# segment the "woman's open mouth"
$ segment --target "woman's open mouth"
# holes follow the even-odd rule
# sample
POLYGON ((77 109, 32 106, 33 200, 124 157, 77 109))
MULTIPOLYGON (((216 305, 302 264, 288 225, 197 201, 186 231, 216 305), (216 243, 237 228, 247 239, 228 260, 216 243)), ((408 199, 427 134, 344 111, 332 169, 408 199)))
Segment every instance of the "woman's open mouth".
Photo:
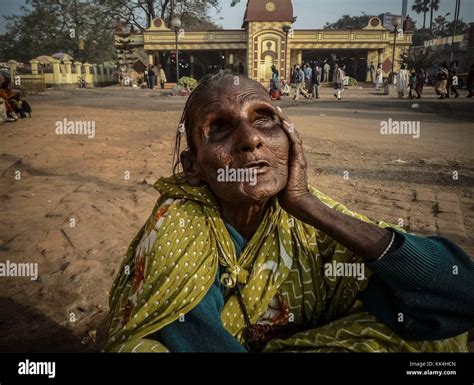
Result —
POLYGON ((258 174, 262 173, 266 171, 271 167, 270 163, 264 160, 260 160, 256 161, 253 161, 248 163, 243 167, 246 169, 253 170, 258 174))
POLYGON ((264 160, 256 160, 258 161, 253 161, 248 163, 243 167, 245 168, 255 168, 269 167, 271 166, 270 163, 264 160))

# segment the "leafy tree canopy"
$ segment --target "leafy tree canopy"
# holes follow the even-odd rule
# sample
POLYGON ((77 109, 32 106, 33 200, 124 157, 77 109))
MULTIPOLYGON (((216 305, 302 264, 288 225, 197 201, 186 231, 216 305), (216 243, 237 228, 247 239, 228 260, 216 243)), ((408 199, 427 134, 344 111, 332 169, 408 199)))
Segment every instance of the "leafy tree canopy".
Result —
POLYGON ((189 31, 203 29, 217 29, 221 28, 212 21, 208 14, 211 7, 220 10, 219 0, 59 0, 26 0, 26 6, 21 7, 22 15, 4 16, 8 21, 6 33, 0 37, 2 44, 0 48, 0 61, 6 61, 12 59, 22 62, 27 62, 31 59, 41 55, 50 55, 57 52, 63 52, 82 62, 96 63, 116 59, 114 44, 114 30, 117 18, 139 31, 148 28, 153 17, 160 17, 169 22, 172 13, 182 19, 182 28, 189 31))

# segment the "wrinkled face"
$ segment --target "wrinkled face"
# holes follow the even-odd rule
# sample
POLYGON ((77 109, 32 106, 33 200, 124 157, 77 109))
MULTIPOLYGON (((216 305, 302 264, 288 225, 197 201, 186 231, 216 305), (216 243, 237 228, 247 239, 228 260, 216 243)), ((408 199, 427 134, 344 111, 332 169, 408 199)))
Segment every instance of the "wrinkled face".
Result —
POLYGON ((274 108, 266 91, 260 84, 245 77, 239 77, 239 85, 235 84, 234 77, 228 76, 203 93, 191 106, 195 124, 192 133, 196 150, 193 167, 199 171, 201 180, 205 181, 219 200, 232 203, 262 203, 282 190, 286 185, 288 177, 288 164, 289 142, 274 108))

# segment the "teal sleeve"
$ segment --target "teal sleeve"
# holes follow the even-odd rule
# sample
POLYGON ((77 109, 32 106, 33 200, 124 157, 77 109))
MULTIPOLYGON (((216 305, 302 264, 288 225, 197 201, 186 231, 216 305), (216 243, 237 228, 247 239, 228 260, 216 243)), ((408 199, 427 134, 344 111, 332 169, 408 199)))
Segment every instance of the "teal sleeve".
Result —
POLYGON ((435 236, 426 238, 399 232, 394 229, 399 247, 389 252, 382 258, 366 265, 375 273, 370 279, 368 287, 361 296, 367 310, 388 326, 403 338, 415 340, 432 340, 448 338, 458 335, 474 327, 474 262, 460 247, 443 237, 435 236))

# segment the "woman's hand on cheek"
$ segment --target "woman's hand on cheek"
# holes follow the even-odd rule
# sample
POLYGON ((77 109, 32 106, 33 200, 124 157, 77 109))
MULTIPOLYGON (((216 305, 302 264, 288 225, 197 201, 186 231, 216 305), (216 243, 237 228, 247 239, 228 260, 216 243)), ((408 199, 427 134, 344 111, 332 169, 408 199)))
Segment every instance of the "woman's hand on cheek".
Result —
POLYGON ((295 129, 293 125, 286 115, 284 115, 280 107, 277 107, 278 114, 282 123, 282 127, 287 136, 289 141, 288 174, 288 180, 286 186, 278 195, 279 204, 285 211, 299 219, 300 213, 304 212, 308 198, 312 198, 307 186, 307 162, 303 150, 302 142, 301 138, 295 129))

